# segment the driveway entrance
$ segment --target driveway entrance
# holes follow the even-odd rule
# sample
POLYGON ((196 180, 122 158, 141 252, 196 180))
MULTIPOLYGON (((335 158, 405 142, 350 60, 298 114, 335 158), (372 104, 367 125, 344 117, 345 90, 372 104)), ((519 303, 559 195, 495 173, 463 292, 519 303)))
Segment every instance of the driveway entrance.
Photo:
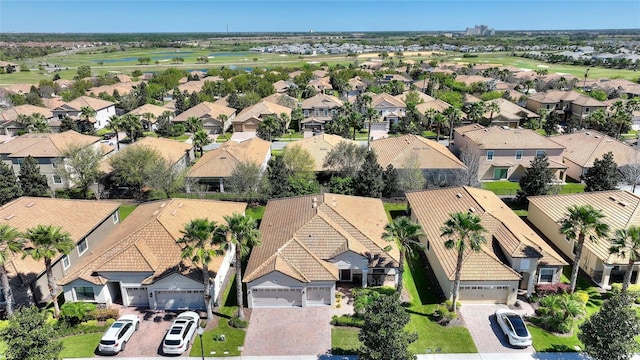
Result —
POLYGON ((331 347, 331 330, 330 326, 331 314, 331 307, 325 306, 279 309, 273 308, 253 308, 245 340, 245 345, 242 356, 266 355, 316 355, 325 354, 331 347))
MULTIPOLYGON (((463 304, 460 308, 460 312, 465 323, 473 339, 479 353, 534 353, 533 346, 524 349, 511 347, 505 337, 502 331, 496 321, 494 314, 496 310, 501 308, 505 309, 509 307, 505 305, 496 305, 486 304, 488 305, 463 304)), ((520 302, 523 308, 517 309, 511 307, 512 310, 522 315, 533 315, 533 310, 529 304, 520 302)))

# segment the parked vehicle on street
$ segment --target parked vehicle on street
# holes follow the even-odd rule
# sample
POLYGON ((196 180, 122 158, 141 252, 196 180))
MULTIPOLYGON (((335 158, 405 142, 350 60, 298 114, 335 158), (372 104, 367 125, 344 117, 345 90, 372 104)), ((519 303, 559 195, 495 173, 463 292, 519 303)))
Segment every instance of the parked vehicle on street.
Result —
POLYGON ((510 345, 518 347, 527 347, 532 345, 532 338, 524 321, 520 315, 508 309, 498 309, 495 313, 497 323, 505 335, 510 345))
POLYGON ((192 311, 189 311, 179 314, 173 322, 163 340, 162 347, 163 354, 183 354, 187 349, 199 325, 200 318, 198 314, 192 311))
POLYGON ((134 333, 139 328, 140 320, 137 315, 123 315, 115 322, 108 329, 103 336, 99 344, 98 349, 99 352, 105 354, 114 354, 125 350, 126 344, 134 333))

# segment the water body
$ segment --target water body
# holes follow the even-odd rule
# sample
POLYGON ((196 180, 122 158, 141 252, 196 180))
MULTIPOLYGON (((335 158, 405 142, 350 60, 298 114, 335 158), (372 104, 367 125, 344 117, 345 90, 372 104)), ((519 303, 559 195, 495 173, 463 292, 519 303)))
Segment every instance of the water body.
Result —
POLYGON ((249 52, 224 52, 222 53, 211 53, 207 56, 214 57, 222 57, 241 56, 246 56, 252 54, 249 52))

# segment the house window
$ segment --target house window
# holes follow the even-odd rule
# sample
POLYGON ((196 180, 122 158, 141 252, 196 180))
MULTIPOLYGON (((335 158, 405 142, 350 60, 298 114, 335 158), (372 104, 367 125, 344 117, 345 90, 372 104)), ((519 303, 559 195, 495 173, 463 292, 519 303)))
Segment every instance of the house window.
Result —
POLYGON ((304 110, 304 117, 309 117, 309 110, 304 110))
POLYGON ((87 251, 88 247, 87 241, 88 240, 84 239, 80 241, 77 246, 78 254, 81 255, 87 251))
POLYGON ((17 161, 18 165, 21 166, 22 166, 24 162, 24 158, 18 158, 17 161))
POLYGON ((487 160, 489 161, 493 160, 494 155, 494 151, 493 150, 489 150, 488 152, 487 150, 487 160))
POLYGON ((585 109, 585 113, 588 113, 589 112, 589 108, 587 106, 585 109))
POLYGON ((76 300, 79 301, 93 301, 95 300, 95 296, 93 287, 76 287, 74 288, 76 295, 76 300))
POLYGON ((323 115, 326 116, 328 116, 328 109, 324 109, 323 111, 323 115))
POLYGON ((62 180, 60 176, 54 174, 53 176, 52 174, 53 183, 56 184, 62 184, 62 180))
POLYGON ((546 106, 546 109, 550 109, 550 105, 548 103, 546 106))
POLYGON ((508 173, 508 168, 497 168, 495 169, 494 170, 494 180, 498 180, 507 179, 508 173))
POLYGON ((516 150, 516 154, 515 156, 516 160, 521 160, 523 155, 523 150, 516 150))
POLYGON ((53 168, 57 168, 58 166, 57 160, 55 159, 51 159, 50 161, 53 168))
POLYGON ((62 120, 63 119, 63 115, 61 114, 59 114, 57 115, 59 120, 62 120))
POLYGON ((317 116, 319 116, 319 109, 315 109, 314 111, 314 115, 317 116))
POLYGON ((62 258, 62 263, 63 269, 65 269, 69 268, 70 264, 70 260, 68 256, 67 255, 63 255, 62 258))
POLYGON ((536 150, 536 157, 541 156, 542 156, 547 153, 546 152, 545 150, 536 150))
POLYGON ((575 256, 578 248, 578 243, 576 240, 573 244, 572 250, 572 254, 575 256))
POLYGON ((352 269, 340 269, 339 275, 340 279, 340 281, 352 281, 351 270, 352 269))
POLYGON ((118 211, 115 211, 112 216, 113 223, 116 224, 119 222, 119 216, 118 211))
POLYGON ((554 278, 555 273, 555 269, 551 268, 541 268, 539 274, 538 283, 552 283, 554 278))

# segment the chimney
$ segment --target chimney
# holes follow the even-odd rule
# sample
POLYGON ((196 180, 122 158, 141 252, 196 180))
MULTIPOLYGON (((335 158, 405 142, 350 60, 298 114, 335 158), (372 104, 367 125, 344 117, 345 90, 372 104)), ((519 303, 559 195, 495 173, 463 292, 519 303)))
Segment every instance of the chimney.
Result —
POLYGON ((317 208, 317 197, 313 197, 312 204, 312 208, 317 208))

